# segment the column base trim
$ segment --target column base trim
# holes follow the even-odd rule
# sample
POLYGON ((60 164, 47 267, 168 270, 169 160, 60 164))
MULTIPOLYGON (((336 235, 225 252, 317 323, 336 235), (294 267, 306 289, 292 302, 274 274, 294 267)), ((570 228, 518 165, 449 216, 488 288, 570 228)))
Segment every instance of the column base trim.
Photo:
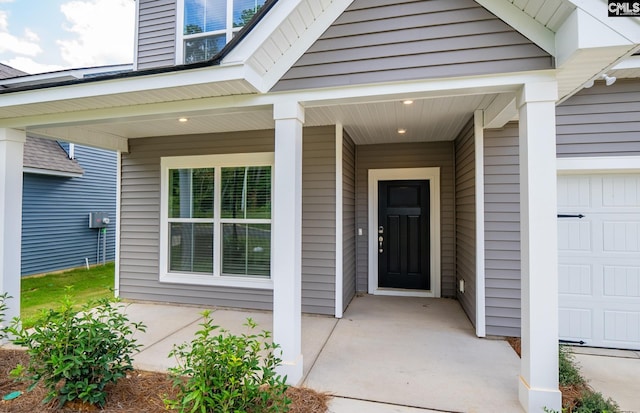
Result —
POLYGON ((283 361, 280 366, 276 369, 278 374, 282 376, 287 376, 286 384, 290 385, 295 386, 299 385, 303 377, 303 355, 299 354, 294 360, 290 361, 283 361))
POLYGON ((562 393, 557 389, 531 388, 523 377, 519 375, 519 400, 521 404, 526 412, 535 413, 543 412, 545 408, 552 411, 562 412, 562 393))

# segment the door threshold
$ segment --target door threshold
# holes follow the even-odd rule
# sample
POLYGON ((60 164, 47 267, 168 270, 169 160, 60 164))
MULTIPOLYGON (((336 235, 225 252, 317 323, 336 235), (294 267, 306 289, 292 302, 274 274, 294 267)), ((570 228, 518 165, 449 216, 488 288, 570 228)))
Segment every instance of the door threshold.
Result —
POLYGON ((373 295, 399 296, 412 297, 428 297, 432 298, 436 297, 436 296, 433 290, 418 290, 412 289, 390 288, 379 288, 373 291, 373 295))

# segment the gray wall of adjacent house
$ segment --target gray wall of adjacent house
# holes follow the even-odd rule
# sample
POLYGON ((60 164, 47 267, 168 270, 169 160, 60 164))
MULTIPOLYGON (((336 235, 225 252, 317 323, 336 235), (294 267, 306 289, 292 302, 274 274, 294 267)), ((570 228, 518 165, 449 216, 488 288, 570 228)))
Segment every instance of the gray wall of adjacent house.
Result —
POLYGON ((456 235, 455 239, 456 251, 456 281, 463 280, 465 285, 463 294, 456 288, 458 299, 474 326, 476 319, 476 228, 475 165, 475 151, 474 124, 472 119, 465 126, 455 141, 455 221, 456 235))
POLYGON ((355 145, 346 132, 344 132, 342 153, 343 215, 343 311, 347 306, 356 293, 356 233, 355 170, 355 145))
POLYGON ((486 130, 484 134, 484 183, 485 253, 485 289, 486 311, 486 331, 487 335, 520 336, 520 211, 519 188, 519 134, 518 123, 508 123, 503 129, 486 130))
POLYGON ((441 289, 443 297, 455 297, 455 272, 454 251, 455 247, 454 212, 455 207, 454 194, 454 151, 453 142, 409 143, 366 145, 356 146, 356 228, 363 228, 363 235, 357 237, 356 245, 357 269, 357 291, 367 291, 368 285, 368 169, 440 167, 440 183, 441 191, 440 195, 441 233, 441 289))
POLYGON ((378 0, 355 0, 283 77, 275 86, 273 90, 284 90, 418 79, 500 73, 546 69, 551 69, 554 65, 552 57, 511 27, 472 0, 427 0, 423 1, 405 0, 384 1, 378 0))
POLYGON ((175 64, 176 44, 176 0, 138 0, 139 11, 137 37, 137 53, 135 57, 137 64, 137 69, 146 69, 165 66, 171 66, 175 64))
POLYGON ((557 151, 558 157, 617 156, 640 155, 640 79, 631 80, 619 79, 613 86, 606 86, 601 82, 597 82, 594 87, 580 91, 557 108, 557 151))
MULTIPOLYGON (((130 141, 130 153, 122 156, 120 287, 121 296, 125 298, 157 301, 263 309, 272 309, 272 291, 266 290, 159 283, 160 179, 160 158, 164 156, 179 156, 252 152, 272 152, 274 148, 274 130, 236 133, 178 136, 134 139, 130 141)), ((303 254, 302 297, 303 311, 332 314, 334 310, 335 254, 335 130, 331 127, 318 128, 305 128, 303 142, 303 254)))

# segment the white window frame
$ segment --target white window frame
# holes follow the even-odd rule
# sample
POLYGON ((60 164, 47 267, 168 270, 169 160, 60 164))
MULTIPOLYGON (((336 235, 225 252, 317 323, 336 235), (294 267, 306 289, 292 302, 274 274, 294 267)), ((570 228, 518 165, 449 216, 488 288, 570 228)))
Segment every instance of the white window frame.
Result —
MULTIPOLYGON (((221 273, 221 260, 222 254, 221 229, 222 223, 236 222, 247 223, 256 222, 273 224, 273 220, 244 220, 222 219, 219 205, 221 188, 221 168, 228 167, 238 167, 271 166, 273 172, 274 162, 274 152, 264 153, 234 154, 161 157, 160 228, 159 281, 163 283, 171 283, 265 289, 273 289, 272 277, 255 277, 244 275, 225 275, 221 273), (213 253, 214 267, 213 274, 204 274, 173 272, 169 272, 169 228, 168 208, 169 186, 169 169, 196 169, 199 168, 215 168, 214 183, 215 196, 214 201, 214 218, 201 220, 203 222, 214 222, 214 249, 213 253)), ((271 275, 273 273, 273 251, 270 258, 271 275)), ((274 174, 272 173, 271 191, 273 197, 273 180, 274 174)), ((271 236, 271 245, 273 245, 273 230, 271 236)))
POLYGON ((226 40, 225 44, 231 41, 235 33, 239 31, 243 27, 233 27, 233 0, 227 0, 226 15, 226 28, 220 30, 189 35, 184 35, 184 26, 185 0, 177 0, 176 27, 177 32, 176 37, 177 42, 176 47, 176 65, 184 64, 184 44, 185 40, 195 38, 212 36, 222 34, 226 34, 226 40))

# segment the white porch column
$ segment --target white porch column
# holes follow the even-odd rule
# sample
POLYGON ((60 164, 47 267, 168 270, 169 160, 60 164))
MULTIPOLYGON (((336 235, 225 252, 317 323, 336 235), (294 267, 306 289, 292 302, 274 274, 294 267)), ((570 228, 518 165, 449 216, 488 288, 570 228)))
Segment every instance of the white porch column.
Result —
POLYGON ((557 232, 555 102, 557 98, 557 83, 553 82, 526 84, 518 97, 519 119, 521 230, 521 284, 522 352, 519 391, 519 400, 527 412, 542 412, 544 407, 557 411, 561 411, 561 394, 558 388, 558 299, 557 232))
POLYGON ((278 373, 287 375, 287 382, 296 385, 303 377, 303 358, 301 348, 301 244, 302 208, 302 128, 304 121, 304 110, 298 102, 287 102, 274 105, 275 133, 275 156, 272 227, 273 234, 272 255, 272 277, 274 285, 273 298, 273 340, 281 346, 283 363, 278 373))
POLYGON ((20 286, 21 252, 22 195, 23 173, 23 155, 24 143, 26 139, 25 132, 11 129, 0 128, 0 293, 8 293, 12 298, 7 301, 8 309, 5 314, 5 322, 9 322, 13 318, 20 315, 20 286))

